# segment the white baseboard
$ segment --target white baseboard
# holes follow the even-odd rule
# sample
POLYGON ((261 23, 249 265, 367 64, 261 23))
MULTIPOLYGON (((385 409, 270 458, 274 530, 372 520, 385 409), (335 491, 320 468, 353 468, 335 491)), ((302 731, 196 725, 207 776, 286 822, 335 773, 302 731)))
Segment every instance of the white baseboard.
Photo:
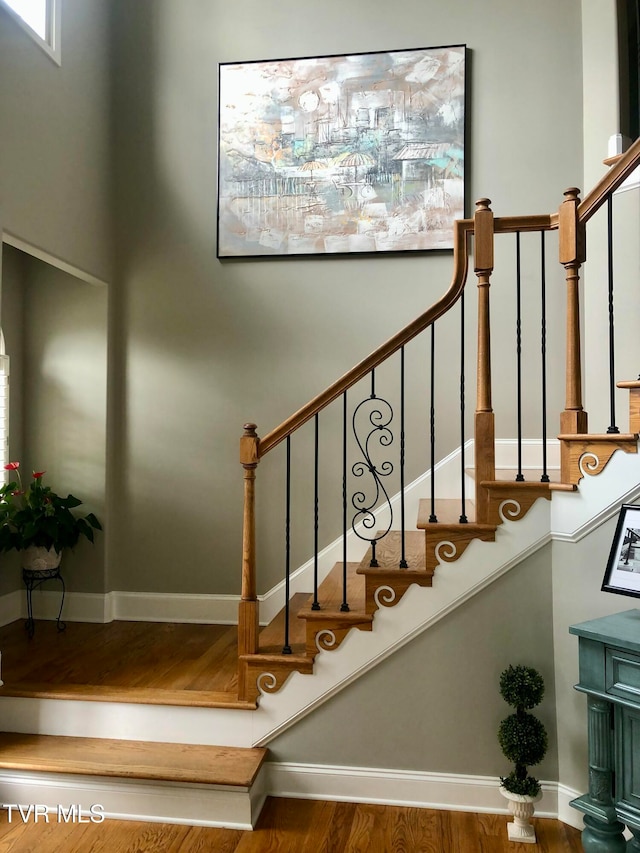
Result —
MULTIPOLYGON (((353 802, 499 814, 508 814, 507 804, 499 789, 499 779, 495 777, 353 767, 344 767, 278 762, 267 762, 267 793, 272 796, 334 801, 353 802)), ((555 782, 542 782, 543 797, 536 806, 536 816, 559 818, 559 785, 555 782)), ((579 796, 562 786, 564 799, 568 810, 569 796, 579 796)))
MULTIPOLYGON (((66 592, 62 616, 63 621, 105 623, 116 620, 237 625, 239 595, 198 595, 124 592, 116 591, 105 594, 66 592)), ((60 612, 61 592, 54 588, 34 590, 32 597, 34 619, 55 620, 60 612)), ((5 625, 27 616, 26 594, 23 589, 0 596, 0 625, 5 625)))

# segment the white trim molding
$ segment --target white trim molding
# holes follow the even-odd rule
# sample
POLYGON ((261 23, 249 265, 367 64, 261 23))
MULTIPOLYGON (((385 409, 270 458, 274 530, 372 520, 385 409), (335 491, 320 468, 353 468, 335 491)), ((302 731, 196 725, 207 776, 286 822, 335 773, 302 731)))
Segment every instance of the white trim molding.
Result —
POLYGON ((104 287, 108 284, 106 281, 95 276, 91 273, 76 266, 60 258, 41 248, 34 245, 7 231, 2 231, 2 242, 52 266, 78 279, 94 286, 104 287))
MULTIPOLYGON (((271 796, 347 802, 354 802, 497 814, 508 814, 506 803, 499 791, 499 778, 495 777, 372 768, 334 766, 281 762, 267 762, 267 794, 271 796)), ((580 794, 554 782, 542 782, 542 798, 536 806, 536 816, 562 819, 566 822, 581 827, 581 815, 569 807, 567 802, 580 794), (563 817, 559 814, 559 797, 562 789, 563 817), (565 801, 568 809, 576 815, 568 814, 564 807, 565 801)))

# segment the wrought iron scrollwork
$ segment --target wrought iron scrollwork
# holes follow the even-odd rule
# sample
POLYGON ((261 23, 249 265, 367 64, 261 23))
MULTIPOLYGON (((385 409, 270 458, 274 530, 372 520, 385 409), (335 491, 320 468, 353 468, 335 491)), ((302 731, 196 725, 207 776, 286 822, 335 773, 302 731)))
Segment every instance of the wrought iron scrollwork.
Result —
POLYGON ((376 555, 376 544, 391 530, 393 515, 391 501, 382 479, 393 473, 394 465, 390 460, 375 458, 380 456, 380 450, 390 446, 394 439, 390 426, 393 419, 393 410, 389 401, 377 396, 373 390, 371 396, 360 403, 355 409, 352 419, 353 433, 363 458, 353 464, 351 470, 355 477, 371 477, 368 488, 364 487, 353 494, 351 502, 355 512, 352 521, 353 532, 361 539, 370 543, 372 550, 371 567, 378 566, 376 555), (375 512, 385 501, 388 508, 388 521, 383 530, 375 531, 378 526, 375 512))

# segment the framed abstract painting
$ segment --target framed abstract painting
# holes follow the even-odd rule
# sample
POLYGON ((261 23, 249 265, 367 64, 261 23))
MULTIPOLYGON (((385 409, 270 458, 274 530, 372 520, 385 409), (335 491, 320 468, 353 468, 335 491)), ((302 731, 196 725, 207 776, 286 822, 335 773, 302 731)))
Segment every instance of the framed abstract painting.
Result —
POLYGON ((464 216, 466 46, 453 46, 321 57, 220 64, 219 72, 218 258, 442 250, 453 248, 453 221, 464 216))

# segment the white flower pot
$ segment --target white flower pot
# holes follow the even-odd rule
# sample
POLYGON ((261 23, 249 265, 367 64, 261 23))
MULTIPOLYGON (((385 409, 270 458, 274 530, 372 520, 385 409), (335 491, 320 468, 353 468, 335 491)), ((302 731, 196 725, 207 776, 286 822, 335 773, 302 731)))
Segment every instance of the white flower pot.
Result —
POLYGON ((53 548, 48 549, 43 546, 29 546, 21 552, 21 557, 22 567, 29 571, 50 571, 58 568, 60 564, 62 555, 53 548))
POLYGON ((542 794, 540 791, 536 796, 514 794, 508 791, 501 785, 500 790, 501 794, 509 801, 509 808, 514 817, 514 821, 507 824, 508 833, 508 837, 510 841, 536 844, 536 839, 535 831, 530 821, 534 813, 535 803, 540 800, 542 794))

